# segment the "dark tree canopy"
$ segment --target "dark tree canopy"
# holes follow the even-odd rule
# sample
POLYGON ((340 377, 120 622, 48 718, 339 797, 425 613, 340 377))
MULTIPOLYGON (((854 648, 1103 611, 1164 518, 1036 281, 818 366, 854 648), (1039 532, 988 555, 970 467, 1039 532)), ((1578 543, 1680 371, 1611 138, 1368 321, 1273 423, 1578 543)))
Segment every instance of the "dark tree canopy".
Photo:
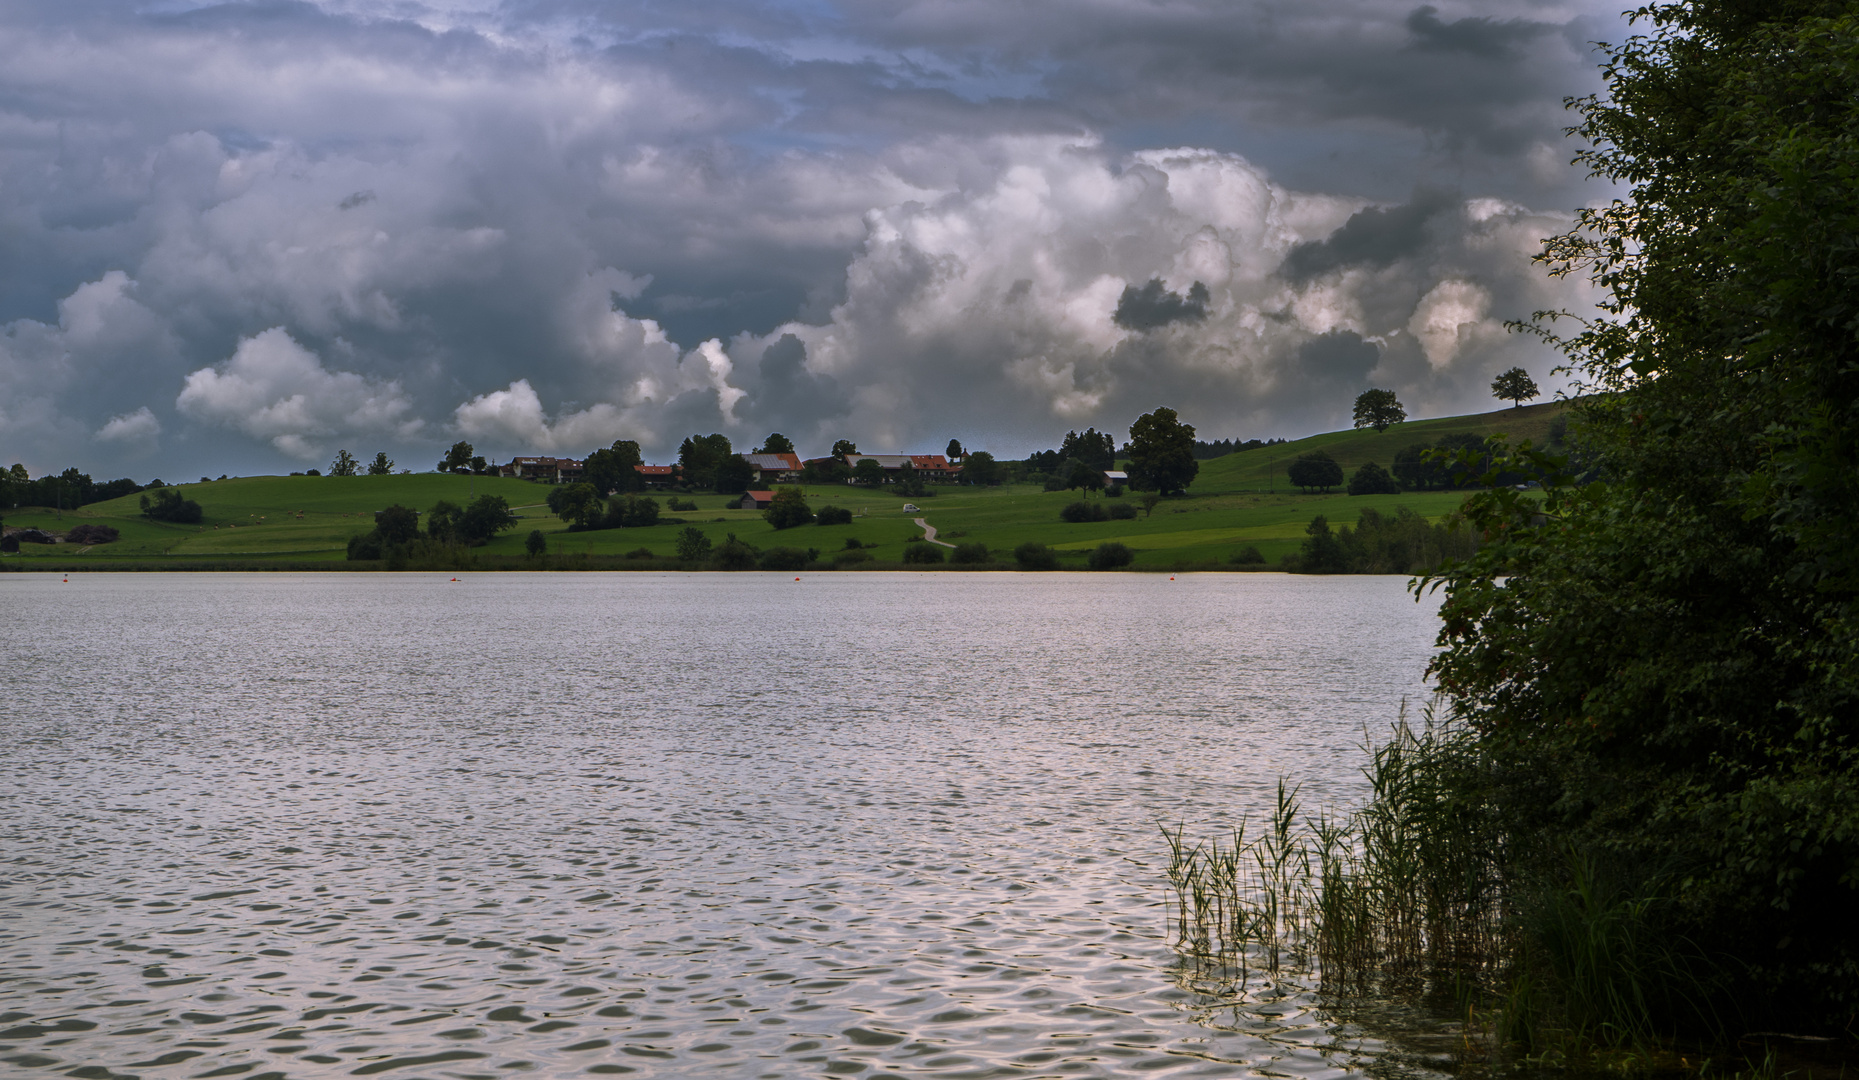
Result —
POLYGON ((852 479, 860 484, 875 487, 881 485, 885 479, 885 470, 879 462, 870 458, 866 458, 859 461, 852 471, 852 479))
MULTIPOLYGON (((1578 211, 1576 229, 1550 241, 1543 258, 1553 274, 1589 275, 1604 291, 1602 309, 1561 338, 1553 315, 1537 326, 1597 392, 1573 406, 1602 482, 1577 482, 1568 460, 1525 452, 1513 465, 1535 470, 1547 492, 1541 505, 1501 486, 1474 497, 1466 509, 1487 540, 1471 562, 1447 573, 1442 651, 1432 669, 1479 748, 1477 799, 1500 817, 1509 878, 1564 890, 1571 852, 1605 868, 1622 898, 1659 905, 1647 944, 1725 973, 1700 987, 1731 1034, 1773 1026, 1831 1035, 1849 1024, 1859 997, 1859 749, 1859 391, 1859 109, 1859 15, 1848 2, 1701 0, 1645 8, 1636 35, 1608 49, 1605 96, 1578 102, 1587 167, 1624 188, 1620 200, 1578 211)), ((1698 1026, 1698 1013, 1673 1012, 1656 1023, 1698 1026)))
POLYGON ((1324 451, 1319 450, 1301 455, 1287 467, 1287 476, 1291 483, 1302 488, 1308 493, 1315 491, 1327 492, 1330 488, 1343 484, 1344 474, 1341 466, 1324 451))
POLYGON ((360 463, 344 448, 339 451, 337 457, 332 461, 329 472, 329 476, 354 476, 358 474, 360 463))
POLYGON ((706 436, 689 436, 681 444, 679 454, 679 469, 682 483, 695 490, 709 490, 716 484, 716 470, 723 461, 735 455, 728 436, 719 433, 706 436))
POLYGON ((996 461, 992 454, 985 451, 976 451, 966 455, 963 460, 961 475, 962 482, 985 486, 996 486, 1003 482, 1005 471, 1002 465, 996 461))
POLYGON ((202 521, 203 512, 199 502, 184 498, 179 492, 169 488, 162 488, 141 496, 140 500, 142 515, 155 520, 181 524, 193 524, 202 521))
POLYGON ((1354 403, 1354 417, 1353 426, 1357 428, 1372 427, 1379 433, 1385 431, 1387 427, 1403 421, 1407 415, 1392 390, 1370 389, 1358 396, 1354 403))
POLYGON ((964 457, 964 449, 959 439, 951 438, 945 448, 945 457, 954 462, 964 457))
POLYGON ((595 527, 604 515, 606 510, 605 501, 594 485, 584 482, 568 485, 560 485, 552 487, 546 499, 547 507, 560 518, 582 529, 595 527))
POLYGON ((792 454, 796 452, 794 444, 790 439, 778 432, 770 434, 753 453, 780 454, 792 454))
POLYGON ((841 439, 834 442, 832 446, 831 455, 837 457, 844 457, 848 455, 856 455, 860 452, 855 442, 847 439, 841 439))
POLYGON ((475 455, 474 447, 467 441, 455 442, 436 467, 442 472, 472 472, 472 462, 475 455))
POLYGON ((1526 370, 1520 367, 1512 367, 1498 376, 1490 385, 1494 395, 1497 399, 1514 401, 1516 407, 1520 408, 1522 401, 1532 399, 1540 395, 1540 390, 1526 370))
POLYGON ((743 457, 732 453, 720 460, 714 468, 713 490, 720 494, 739 494, 748 490, 756 477, 755 467, 743 457))
POLYGON ((769 506, 763 512, 764 519, 777 531, 809 523, 813 519, 813 515, 800 488, 783 486, 777 490, 769 506))
POLYGON ((1162 407, 1140 417, 1130 428, 1129 459, 1130 486, 1138 490, 1154 490, 1166 495, 1185 491, 1198 473, 1199 465, 1193 454, 1195 428, 1179 420, 1173 408, 1162 407))
POLYGON ((419 535, 419 513, 414 510, 395 503, 376 514, 375 532, 384 544, 404 544, 419 535))
POLYGON ((1115 461, 1115 439, 1108 433, 1099 433, 1090 427, 1085 433, 1068 432, 1060 447, 1060 457, 1075 462, 1080 462, 1101 472, 1113 468, 1115 461))
POLYGON ((395 464, 384 451, 377 454, 367 467, 367 475, 390 475, 395 464))
POLYGON ((639 444, 632 440, 617 440, 608 449, 596 449, 585 458, 583 477, 601 495, 639 490, 644 484, 636 468, 643 463, 639 444))
POLYGON ((1374 462, 1368 462, 1358 468, 1351 477, 1347 489, 1349 495, 1399 494, 1402 490, 1399 482, 1386 470, 1374 462))

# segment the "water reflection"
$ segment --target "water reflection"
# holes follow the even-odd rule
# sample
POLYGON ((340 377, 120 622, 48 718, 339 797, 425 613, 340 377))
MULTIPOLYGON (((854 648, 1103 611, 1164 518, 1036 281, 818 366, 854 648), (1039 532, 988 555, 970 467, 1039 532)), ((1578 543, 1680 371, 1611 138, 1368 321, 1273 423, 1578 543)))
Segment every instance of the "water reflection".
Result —
POLYGON ((1306 999, 1227 1023, 1177 973, 1167 934, 1159 820, 1217 827, 1266 804, 1280 772, 1304 778, 1308 800, 1349 801, 1359 785, 1354 744, 1414 694, 1433 632, 1432 604, 1416 605, 1399 579, 1114 575, 595 575, 483 576, 454 585, 437 576, 97 575, 0 577, 9 626, 2 725, 9 782, 0 794, 0 1061, 26 1073, 206 1077, 642 1075, 942 1077, 1334 1075, 1360 1067, 1362 1050, 1306 999))

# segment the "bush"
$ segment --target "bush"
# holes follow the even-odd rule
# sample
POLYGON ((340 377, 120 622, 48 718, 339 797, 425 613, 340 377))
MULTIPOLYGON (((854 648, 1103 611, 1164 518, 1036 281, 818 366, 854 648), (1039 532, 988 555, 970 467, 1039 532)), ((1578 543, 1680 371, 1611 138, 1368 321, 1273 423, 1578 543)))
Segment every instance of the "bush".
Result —
POLYGON ((753 570, 759 565, 758 552, 754 547, 739 539, 731 532, 727 537, 725 543, 716 549, 711 561, 720 569, 731 571, 753 570))
POLYGON ((694 512, 698 510, 698 506, 694 500, 683 500, 674 496, 667 500, 666 508, 674 512, 694 512))
POLYGON ((1263 555, 1256 546, 1248 545, 1235 553, 1230 557, 1229 562, 1240 565, 1253 565, 1262 564, 1266 561, 1263 555))
POLYGON ((625 553, 624 558, 629 560, 644 559, 652 559, 657 557, 649 548, 641 547, 629 551, 625 553))
POLYGON ((1093 570, 1105 570, 1114 569, 1130 565, 1134 556, 1133 551, 1123 544, 1115 542, 1108 542, 1098 546, 1088 557, 1088 567, 1093 570))
POLYGON ((1109 498, 1120 498, 1124 496, 1126 492, 1125 486, 1119 483, 1117 484, 1112 484, 1104 490, 1104 495, 1109 498))
POLYGON ((1021 570, 1036 571, 1055 570, 1059 568, 1058 555, 1045 545, 1034 542, 1028 542, 1017 547, 1014 551, 1015 560, 1021 570))
POLYGON ((951 562, 958 564, 982 564, 990 561, 989 551, 985 544, 979 543, 964 543, 956 546, 950 558, 951 562))
POLYGON ((9 535, 0 538, 0 553, 12 554, 19 552, 20 540, 15 536, 9 535))
POLYGON ((814 515, 805 501, 803 493, 799 487, 782 487, 776 491, 768 508, 763 511, 763 518, 777 531, 805 524, 812 520, 814 515))
POLYGON ((1319 450, 1301 455, 1287 467, 1287 476, 1291 483, 1304 489, 1307 494, 1316 489, 1327 493, 1329 488, 1343 484, 1344 478, 1341 466, 1324 451, 1319 450))
POLYGON ((906 545, 903 554, 903 562, 907 564, 942 564, 945 560, 944 550, 940 546, 925 542, 917 541, 906 545))
POLYGON ((815 523, 822 526, 851 524, 853 517, 852 512, 848 509, 834 506, 823 506, 815 516, 815 523))
POLYGON ((605 527, 648 527, 660 523, 660 505, 652 498, 629 493, 615 498, 610 502, 605 519, 605 527))
POLYGON ((843 547, 848 550, 853 549, 858 549, 865 546, 857 537, 847 537, 844 542, 843 547))
POLYGON ((1060 516, 1062 520, 1071 523, 1084 523, 1108 520, 1109 512, 1100 504, 1078 501, 1066 505, 1061 511, 1060 516))
POLYGON ((708 560, 712 551, 712 541, 699 529, 694 526, 687 526, 680 533, 676 543, 677 558, 687 562, 699 562, 708 560))
POLYGON ((1347 491, 1349 495, 1400 494, 1401 487, 1397 480, 1377 463, 1369 462, 1358 468, 1350 480, 1347 491))
POLYGON ((1110 520, 1134 520, 1137 515, 1137 507, 1127 503, 1119 503, 1109 507, 1108 516, 1110 520))
POLYGON ((547 544, 546 536, 540 529, 530 531, 525 541, 525 552, 532 557, 540 556, 546 552, 547 544))
POLYGON ((85 544, 99 544, 113 542, 119 538, 119 531, 112 527, 100 524, 86 523, 76 526, 67 532, 66 541, 70 543, 85 544))
POLYGON ((836 554, 832 561, 837 568, 872 561, 873 557, 868 551, 860 550, 845 550, 836 554))
POLYGON ((155 520, 184 524, 199 523, 204 515, 198 502, 184 498, 180 493, 171 489, 164 488, 155 491, 152 495, 144 494, 140 501, 142 515, 155 520))
POLYGON ((760 569, 772 571, 791 571, 805 569, 813 560, 813 552, 789 547, 776 547, 767 550, 761 556, 759 562, 760 569))

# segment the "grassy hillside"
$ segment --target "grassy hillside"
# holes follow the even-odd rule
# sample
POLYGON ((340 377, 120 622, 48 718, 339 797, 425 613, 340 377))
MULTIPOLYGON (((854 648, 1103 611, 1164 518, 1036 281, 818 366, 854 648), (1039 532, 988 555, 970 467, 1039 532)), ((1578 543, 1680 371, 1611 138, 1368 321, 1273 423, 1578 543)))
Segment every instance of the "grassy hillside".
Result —
POLYGON ((1349 430, 1325 433, 1283 444, 1236 453, 1202 463, 1200 472, 1192 487, 1193 493, 1284 489, 1289 485, 1285 478, 1285 465, 1301 454, 1320 449, 1330 454, 1349 472, 1370 460, 1389 468, 1397 452, 1416 443, 1431 443, 1447 434, 1470 433, 1485 437, 1500 434, 1509 435, 1513 444, 1527 438, 1540 447, 1547 443, 1550 424, 1569 407, 1566 402, 1550 402, 1483 414, 1412 421, 1396 424, 1379 434, 1371 430, 1349 430))
POLYGON ((349 537, 372 529, 374 511, 396 503, 425 511, 441 499, 463 504, 475 495, 500 494, 515 508, 521 524, 476 553, 521 562, 524 538, 535 528, 548 535, 550 556, 618 556, 642 548, 669 560, 682 528, 695 525, 720 545, 730 532, 759 547, 786 546, 818 550, 827 558, 855 538, 882 562, 898 560, 905 542, 922 534, 911 519, 922 516, 949 542, 981 542, 1004 557, 1025 541, 1049 544, 1080 563, 1087 551, 1106 541, 1122 542, 1137 551, 1137 566, 1162 568, 1222 565, 1243 546, 1254 545, 1272 562, 1297 548, 1312 517, 1322 513, 1334 524, 1354 523, 1366 507, 1388 514, 1402 505, 1436 520, 1449 516, 1464 498, 1458 492, 1413 492, 1383 497, 1307 496, 1291 491, 1283 476, 1285 461, 1320 446, 1350 470, 1369 459, 1388 465, 1397 449, 1453 432, 1502 433, 1544 441, 1549 423, 1564 406, 1551 404, 1479 415, 1404 423, 1379 434, 1372 431, 1335 432, 1205 462, 1187 497, 1164 500, 1151 514, 1133 520, 1070 524, 1059 520, 1059 509, 1079 496, 1021 485, 990 489, 948 487, 915 501, 922 510, 906 513, 902 496, 836 485, 806 489, 811 506, 839 505, 858 515, 850 525, 774 530, 754 511, 724 509, 725 495, 693 495, 698 508, 655 527, 572 533, 543 506, 548 488, 523 480, 431 474, 370 477, 250 477, 184 485, 177 490, 200 503, 206 519, 198 525, 171 525, 142 519, 137 495, 59 513, 44 508, 5 511, 6 524, 61 532, 87 520, 119 528, 119 542, 87 548, 31 545, 0 563, 13 568, 130 565, 196 566, 341 564, 349 537))

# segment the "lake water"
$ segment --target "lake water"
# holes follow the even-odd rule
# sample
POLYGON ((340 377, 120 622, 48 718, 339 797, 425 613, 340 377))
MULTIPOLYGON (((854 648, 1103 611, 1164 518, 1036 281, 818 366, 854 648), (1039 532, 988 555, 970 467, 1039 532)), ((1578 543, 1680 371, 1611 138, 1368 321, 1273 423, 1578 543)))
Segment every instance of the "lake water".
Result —
POLYGON ((1349 804, 1360 796, 1358 743, 1423 697, 1437 601, 1415 602, 1400 578, 1121 574, 661 574, 443 575, 0 574, 0 1074, 99 1077, 857 1077, 1332 1076, 1360 1068, 1377 1047, 1298 997, 1263 1011, 1217 1013, 1186 987, 1167 939, 1164 821, 1206 833, 1265 807, 1280 774, 1301 782, 1311 802, 1349 804))

